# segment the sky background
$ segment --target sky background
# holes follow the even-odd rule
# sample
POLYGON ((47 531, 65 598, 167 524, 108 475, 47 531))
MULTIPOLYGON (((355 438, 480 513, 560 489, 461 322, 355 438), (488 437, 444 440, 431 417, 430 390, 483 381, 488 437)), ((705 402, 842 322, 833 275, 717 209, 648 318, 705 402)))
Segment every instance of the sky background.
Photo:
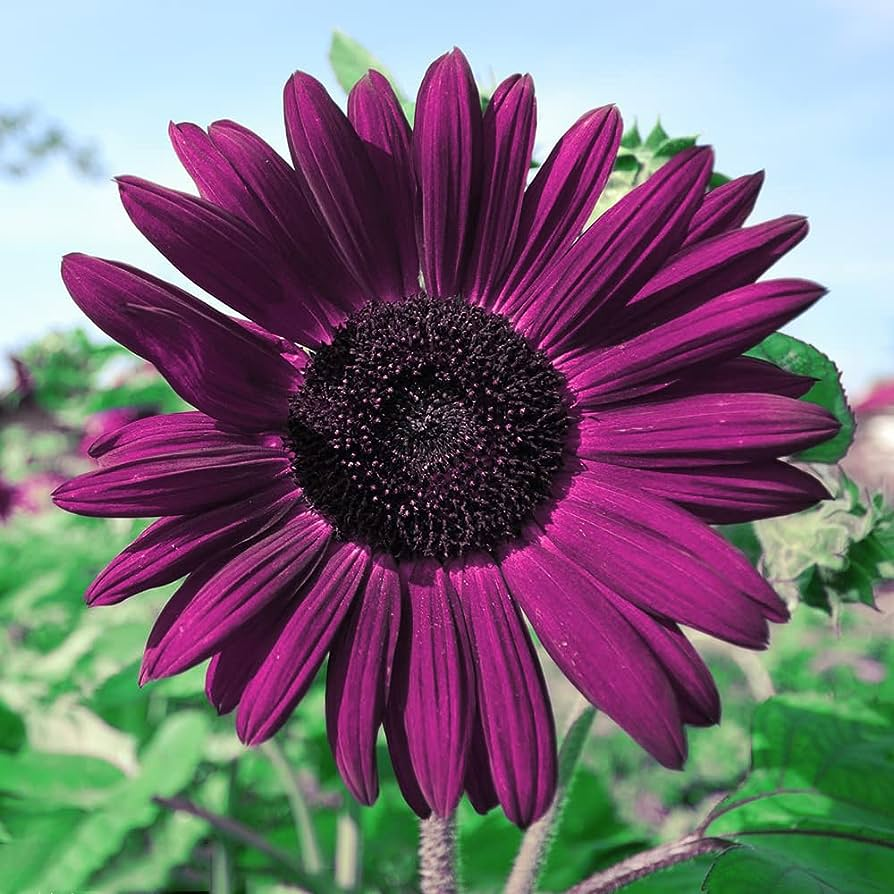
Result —
POLYGON ((110 176, 131 173, 181 189, 193 189, 167 142, 168 120, 205 123, 230 117, 256 130, 285 153, 280 94, 287 76, 298 67, 321 78, 340 97, 326 58, 332 29, 339 28, 361 41, 389 66, 405 89, 413 94, 429 61, 456 44, 465 51, 480 81, 488 85, 516 71, 531 71, 538 89, 538 154, 541 159, 567 126, 588 109, 612 101, 645 131, 659 115, 670 135, 696 134, 716 148, 718 169, 732 176, 764 168, 768 176, 752 222, 792 212, 808 215, 813 229, 805 242, 774 269, 774 275, 800 275, 823 282, 831 293, 788 329, 834 357, 854 397, 894 368, 894 0, 787 0, 736 2, 495 3, 454 0, 445 3, 237 2, 56 2, 16 4, 5 13, 0 66, 0 111, 30 106, 98 146, 105 175, 93 181, 80 178, 60 161, 21 181, 0 180, 0 256, 2 316, 0 351, 7 352, 50 329, 86 323, 58 279, 59 258, 73 249, 128 262, 183 285, 183 279, 129 224, 110 176))

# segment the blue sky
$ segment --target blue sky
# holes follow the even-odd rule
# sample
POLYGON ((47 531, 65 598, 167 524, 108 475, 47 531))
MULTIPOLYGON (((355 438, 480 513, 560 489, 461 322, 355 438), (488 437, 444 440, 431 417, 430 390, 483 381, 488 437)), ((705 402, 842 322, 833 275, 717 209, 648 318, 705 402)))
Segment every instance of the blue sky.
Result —
MULTIPOLYGON (((774 272, 817 279, 831 290, 822 302, 789 328, 836 358, 851 391, 860 393, 875 378, 894 373, 894 0, 752 0, 748 2, 527 3, 500 4, 459 0, 439 4, 308 2, 117 2, 82 0, 76 4, 55 1, 17 5, 7 16, 0 66, 0 107, 33 106, 98 144, 108 174, 133 173, 183 189, 192 188, 166 141, 167 121, 236 118, 284 150, 280 103, 282 84, 296 67, 319 76, 336 91, 326 58, 331 31, 337 27, 355 36, 385 61, 407 89, 413 91, 429 61, 456 43, 465 50, 480 81, 491 82, 515 71, 531 71, 538 87, 540 155, 586 108, 615 101, 626 118, 648 127, 659 114, 672 135, 696 133, 717 149, 718 168, 733 175, 765 168, 768 176, 753 221, 795 211, 809 216, 813 232, 774 272)), ((51 328, 84 322, 57 277, 59 257, 71 249, 122 259, 182 283, 180 276, 131 228, 109 179, 81 181, 60 163, 22 182, 0 182, 0 261, 3 319, 0 348, 6 351, 51 328)))

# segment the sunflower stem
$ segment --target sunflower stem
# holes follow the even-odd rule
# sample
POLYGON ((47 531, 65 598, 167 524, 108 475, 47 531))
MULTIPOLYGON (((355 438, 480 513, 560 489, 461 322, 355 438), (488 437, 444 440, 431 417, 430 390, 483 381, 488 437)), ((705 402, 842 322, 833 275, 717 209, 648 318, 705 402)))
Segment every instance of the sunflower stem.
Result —
POLYGON ((454 815, 444 818, 433 816, 420 822, 419 851, 420 873, 420 894, 457 894, 458 890, 456 867, 456 823, 454 815))
POLYGON ((566 795, 588 734, 595 718, 595 709, 580 695, 569 712, 558 757, 558 777, 556 791, 553 801, 543 816, 529 827, 523 838, 503 894, 532 894, 535 890, 538 878, 560 818, 566 795))
POLYGON ((260 746, 270 761, 279 777, 289 803, 301 851, 301 861, 306 872, 312 875, 319 875, 323 869, 323 861, 310 812, 293 771, 279 744, 271 739, 260 746))
POLYGON ((358 803, 349 795, 346 799, 345 808, 338 814, 336 830, 335 871, 335 884, 342 890, 352 892, 359 889, 362 863, 362 841, 358 803))

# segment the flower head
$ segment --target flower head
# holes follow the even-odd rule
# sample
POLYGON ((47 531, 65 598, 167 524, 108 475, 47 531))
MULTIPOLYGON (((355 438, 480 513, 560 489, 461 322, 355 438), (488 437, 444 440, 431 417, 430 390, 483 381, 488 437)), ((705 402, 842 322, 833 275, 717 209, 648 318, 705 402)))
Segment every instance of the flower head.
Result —
POLYGON ((285 117, 292 167, 256 135, 233 122, 171 125, 174 148, 198 186, 199 198, 128 176, 119 180, 124 207, 137 227, 181 272, 241 315, 231 318, 159 279, 119 263, 70 254, 62 277, 78 305, 111 336, 156 365, 196 411, 136 420, 92 444, 101 467, 60 487, 54 497, 62 508, 93 516, 162 516, 100 574, 87 593, 90 604, 107 605, 187 575, 149 635, 142 680, 175 674, 210 658, 206 694, 221 713, 237 709, 236 729, 246 743, 262 742, 282 727, 327 657, 327 724, 335 759, 348 789, 367 804, 377 796, 375 740, 383 723, 394 768, 407 801, 421 815, 450 813, 465 790, 480 811, 500 803, 511 820, 525 826, 544 812, 556 786, 555 732, 545 683, 524 617, 569 680, 666 766, 680 767, 686 755, 684 724, 710 725, 719 719, 718 692, 679 623, 745 647, 764 648, 770 621, 786 620, 785 605, 740 554, 708 526, 796 511, 826 496, 819 482, 778 458, 827 439, 838 425, 822 408, 797 400, 811 382, 741 354, 821 297, 821 287, 799 279, 754 281, 807 233, 804 219, 790 216, 743 229, 762 179, 753 174, 706 193, 713 155, 704 147, 685 150, 584 229, 613 165, 622 125, 614 107, 597 108, 577 120, 526 186, 536 123, 531 77, 514 75, 499 85, 483 114, 467 60, 456 49, 431 64, 420 89, 412 131, 386 79, 372 71, 350 93, 346 117, 315 79, 297 72, 285 88, 285 117))

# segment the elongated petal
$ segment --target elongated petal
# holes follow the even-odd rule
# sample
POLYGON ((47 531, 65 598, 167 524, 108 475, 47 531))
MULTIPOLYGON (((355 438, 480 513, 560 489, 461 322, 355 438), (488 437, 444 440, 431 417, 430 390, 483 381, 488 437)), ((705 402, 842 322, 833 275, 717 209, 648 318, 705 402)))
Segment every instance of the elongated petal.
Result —
POLYGON ((480 814, 485 814, 498 805, 499 801, 490 767, 490 761, 482 727, 480 714, 476 713, 473 731, 470 741, 469 753, 464 784, 467 795, 474 809, 480 814))
POLYGON ((54 502, 64 510, 83 515, 107 517, 143 517, 192 514, 245 498, 266 486, 289 469, 288 459, 282 451, 261 447, 234 445, 230 447, 201 448, 129 461, 90 472, 65 482, 53 492, 54 502))
POLYGON ((819 405, 777 395, 708 393, 588 412, 579 425, 580 441, 577 454, 585 458, 641 467, 683 466, 692 463, 742 462, 776 458, 794 453, 829 439, 839 430, 839 422, 819 405))
POLYGON ((330 325, 339 317, 333 317, 333 308, 353 311, 369 299, 364 289, 345 268, 325 227, 319 225, 313 206, 303 192, 301 178, 275 150, 253 132, 233 121, 221 119, 210 126, 209 133, 217 147, 264 206, 269 221, 266 231, 280 248, 289 267, 290 285, 300 292, 309 311, 330 325))
POLYGON ((622 473, 629 471, 631 481, 654 495, 670 500, 713 525, 743 522, 793 513, 807 508, 830 496, 820 481, 802 470, 777 460, 716 466, 700 466, 690 469, 617 470, 622 473))
POLYGON ((397 248, 393 240, 389 222, 383 211, 383 199, 377 178, 362 142, 344 114, 317 79, 297 71, 286 84, 284 95, 285 118, 289 147, 307 197, 313 201, 320 219, 328 229, 341 259, 355 280, 366 289, 370 297, 401 297, 402 287, 397 248))
POLYGON ((77 254, 64 257, 62 268, 63 280, 76 303, 106 334, 155 365, 177 393, 200 410, 239 429, 251 431, 279 430, 287 417, 289 395, 299 380, 298 372, 271 348, 268 342, 179 289, 125 265, 77 254))
POLYGON ((568 492, 545 526, 550 540, 610 589, 652 614, 685 624, 732 643, 753 648, 765 648, 769 636, 765 618, 779 622, 789 617, 784 604, 744 556, 711 528, 680 509, 641 490, 620 484, 611 467, 593 465, 573 479, 568 492))
POLYGON ((209 559, 278 522, 289 505, 300 498, 288 477, 283 477, 236 503, 228 503, 198 515, 167 517, 156 521, 103 569, 87 590, 85 598, 89 605, 107 605, 117 603, 137 593, 175 581, 209 559))
POLYGON ((698 243, 677 253, 665 265, 633 298, 630 304, 610 326, 611 337, 615 340, 653 328, 692 310, 718 295, 752 283, 806 236, 809 227, 805 218, 790 215, 752 227, 732 231, 698 243))
POLYGON ((524 828, 539 818, 554 798, 556 779, 556 742, 552 713, 543 675, 523 622, 507 591, 499 570, 490 558, 482 556, 467 559, 450 570, 450 578, 465 613, 474 648, 478 705, 494 788, 506 815, 511 821, 524 828))
POLYGON ((738 227, 742 225, 752 210, 764 181, 764 172, 760 171, 753 174, 737 178, 709 192, 693 217, 684 243, 684 247, 738 227))
POLYGON ((397 652, 389 708, 401 722, 414 777, 426 802, 437 816, 448 816, 455 808, 462 793, 475 705, 475 686, 468 636, 462 612, 444 569, 434 561, 420 561, 400 567, 407 593, 406 638, 397 652))
POLYGON ((483 125, 482 193, 477 226, 471 247, 469 265, 466 271, 463 293, 470 301, 487 306, 494 297, 495 284, 511 258, 521 213, 523 195, 532 154, 536 123, 536 106, 533 82, 530 76, 513 75, 497 87, 484 114, 483 125))
POLYGON ((375 70, 371 70, 357 82, 348 97, 348 117, 357 133, 364 142, 380 185, 387 219, 397 246, 402 277, 402 291, 405 296, 418 292, 419 268, 415 229, 415 214, 416 190, 412 150, 412 134, 409 124, 391 85, 385 77, 375 70))
POLYGON ((469 64, 462 52, 455 49, 438 59, 427 70, 418 93, 414 129, 414 159, 418 186, 417 241, 425 285, 430 296, 447 297, 457 295, 462 284, 463 268, 476 220, 481 182, 482 119, 478 93, 469 64))
POLYGON ((576 687, 666 767, 681 767, 685 759, 686 744, 674 690, 647 643, 606 595, 599 584, 577 568, 570 559, 549 546, 548 539, 532 527, 520 544, 502 548, 499 552, 500 567, 513 598, 522 607, 547 652, 576 687))
POLYGON ((802 280, 771 280, 739 288, 722 295, 677 318, 648 330, 628 340, 581 358, 578 372, 568 378, 580 404, 587 407, 623 399, 633 389, 647 382, 680 375, 687 367, 734 358, 788 322, 820 298, 826 292, 820 285, 802 280))
POLYGON ((275 603, 266 607, 240 630, 238 635, 211 659, 206 671, 205 686, 206 698, 220 715, 228 714, 237 707, 246 689, 278 638, 288 618, 288 608, 275 603))
POLYGON ((428 818, 432 812, 420 787, 411 757, 401 707, 396 696, 392 694, 389 698, 383 723, 390 757, 395 777, 403 797, 412 810, 422 819, 428 818))
POLYGON ((518 308, 533 284, 548 265, 563 254, 580 234, 599 197, 612 170, 622 132, 621 116, 613 105, 586 112, 568 131, 557 144, 525 192, 515 245, 499 294, 485 306, 505 313, 518 308))
POLYGON ((292 614, 270 652, 245 690, 237 714, 237 733, 245 744, 257 744, 273 736, 286 721, 311 684, 354 598, 364 583, 370 564, 369 551, 352 545, 338 544, 331 548, 329 558, 312 580, 302 590, 292 614))
POLYGON ((742 356, 690 370, 661 394, 665 398, 708 394, 764 393, 796 398, 804 396, 817 381, 811 377, 798 375, 784 371, 772 363, 755 358, 742 356))
POLYGON ((244 314, 267 328, 305 343, 312 339, 314 323, 311 311, 294 291, 280 250, 263 234, 222 208, 202 199, 134 177, 120 177, 118 181, 122 202, 132 221, 145 237, 179 270, 197 285, 237 311, 244 314))
POLYGON ((534 343, 554 357, 598 342, 598 330, 604 318, 628 301, 658 270, 670 254, 678 248, 690 219, 701 198, 711 169, 713 157, 709 148, 700 148, 683 151, 604 213, 560 260, 550 265, 532 289, 524 310, 509 311, 516 324, 534 343))
POLYGON ((156 679, 182 672, 215 654, 247 623, 270 604, 290 601, 314 572, 332 534, 329 526, 315 514, 295 506, 272 532, 247 547, 225 565, 196 595, 178 619, 178 623, 145 656, 143 674, 146 679, 156 679))
POLYGON ((380 556, 374 560, 369 580, 333 643, 328 665, 326 699, 328 736, 337 767, 348 789, 362 804, 373 804, 379 789, 375 752, 377 734, 383 719, 394 654, 400 623, 400 582, 395 562, 390 557, 380 556))

